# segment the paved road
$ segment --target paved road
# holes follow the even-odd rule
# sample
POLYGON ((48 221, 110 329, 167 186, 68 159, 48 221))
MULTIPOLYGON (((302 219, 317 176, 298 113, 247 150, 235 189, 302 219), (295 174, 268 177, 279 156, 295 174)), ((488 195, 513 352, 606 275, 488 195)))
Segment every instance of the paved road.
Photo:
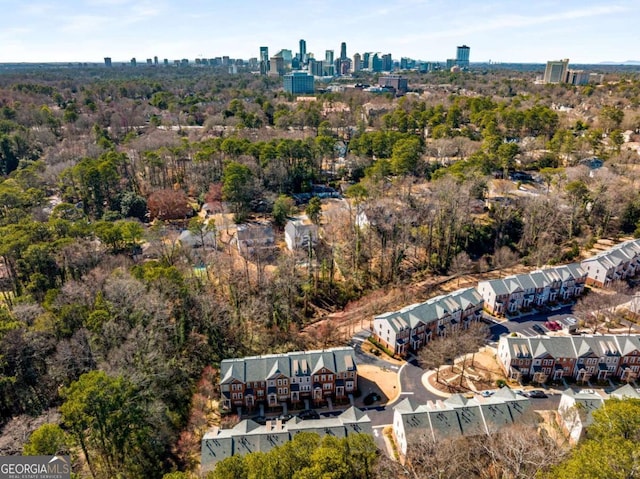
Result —
MULTIPOLYGON (((557 311, 542 312, 510 319, 499 323, 492 324, 490 328, 491 336, 491 341, 497 341, 501 335, 515 332, 525 336, 533 336, 541 334, 533 329, 533 325, 539 325, 546 333, 548 330, 543 323, 549 320, 558 322, 562 326, 568 326, 567 317, 573 316, 573 306, 569 305, 558 309, 557 311)), ((484 317, 493 322, 495 321, 487 316, 484 317)))

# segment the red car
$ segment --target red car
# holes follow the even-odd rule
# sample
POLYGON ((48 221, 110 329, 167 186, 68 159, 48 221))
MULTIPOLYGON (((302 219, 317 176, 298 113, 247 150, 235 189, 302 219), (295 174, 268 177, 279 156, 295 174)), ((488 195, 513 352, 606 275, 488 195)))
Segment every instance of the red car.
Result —
POLYGON ((553 331, 558 331, 562 329, 562 327, 555 321, 548 321, 544 323, 544 325, 548 330, 553 331))

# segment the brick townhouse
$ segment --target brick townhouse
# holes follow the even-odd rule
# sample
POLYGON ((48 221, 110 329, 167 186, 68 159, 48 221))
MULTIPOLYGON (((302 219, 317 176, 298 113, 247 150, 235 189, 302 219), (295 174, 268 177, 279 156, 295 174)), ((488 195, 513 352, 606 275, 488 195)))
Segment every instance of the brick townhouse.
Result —
POLYGON ((611 282, 636 276, 640 269, 640 240, 631 240, 619 244, 606 251, 581 262, 582 267, 587 273, 587 284, 593 285, 599 287, 607 287, 611 282))
POLYGON ((357 390, 357 370, 354 351, 350 346, 330 349, 258 356, 223 360, 220 366, 220 383, 223 409, 234 409, 240 407, 252 410, 261 404, 267 407, 281 407, 284 403, 296 406, 307 400, 317 406, 332 401, 347 402, 348 396, 357 390))

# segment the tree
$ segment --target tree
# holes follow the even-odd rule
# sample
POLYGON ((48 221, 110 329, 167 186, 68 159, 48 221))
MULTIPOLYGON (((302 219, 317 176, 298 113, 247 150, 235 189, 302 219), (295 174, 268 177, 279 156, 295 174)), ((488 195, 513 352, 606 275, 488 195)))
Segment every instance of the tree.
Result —
POLYGON ((317 225, 320 223, 322 212, 321 201, 319 197, 313 196, 305 209, 305 213, 313 224, 317 225))
POLYGON ((53 455, 68 453, 67 438, 65 432, 61 429, 59 425, 48 423, 41 426, 33 432, 24 446, 23 451, 23 455, 53 455))
POLYGON ((275 225, 282 229, 286 224, 288 218, 292 213, 295 206, 295 203, 293 199, 285 195, 280 195, 275 201, 272 210, 272 215, 275 225))
POLYGON ((191 206, 189 205, 187 196, 182 190, 164 189, 155 191, 149 196, 148 201, 149 214, 152 219, 166 220, 185 219, 189 213, 193 211, 191 206))
POLYGON ((578 445, 571 453, 567 459, 552 470, 547 477, 551 478, 566 479, 580 478, 591 479, 635 479, 640 478, 640 399, 608 399, 601 408, 592 413, 593 423, 587 429, 587 439, 578 445))
POLYGON ((253 186, 253 175, 251 171, 247 166, 237 162, 231 161, 224 167, 222 192, 224 199, 233 203, 235 220, 240 223, 248 212, 250 202, 253 198, 254 191, 253 186))
POLYGON ((393 172, 397 175, 401 175, 414 174, 416 170, 417 164, 421 154, 422 148, 420 141, 417 137, 411 137, 399 140, 393 146, 391 158, 391 167, 393 172))
POLYGON ((64 402, 60 408, 65 426, 82 451, 92 476, 96 478, 110 478, 122 474, 132 477, 147 477, 158 470, 158 442, 153 439, 152 430, 146 419, 145 403, 141 393, 128 381, 122 377, 112 377, 101 371, 93 371, 83 375, 62 392, 64 402))

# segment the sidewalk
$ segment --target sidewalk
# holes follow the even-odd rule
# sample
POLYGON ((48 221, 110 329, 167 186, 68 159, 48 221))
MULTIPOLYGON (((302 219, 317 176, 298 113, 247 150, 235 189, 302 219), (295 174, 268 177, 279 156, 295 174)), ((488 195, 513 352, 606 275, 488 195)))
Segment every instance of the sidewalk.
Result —
POLYGON ((422 383, 425 388, 432 394, 437 395, 441 397, 446 398, 450 397, 452 394, 441 391, 434 386, 436 375, 436 371, 429 370, 422 375, 422 383))

